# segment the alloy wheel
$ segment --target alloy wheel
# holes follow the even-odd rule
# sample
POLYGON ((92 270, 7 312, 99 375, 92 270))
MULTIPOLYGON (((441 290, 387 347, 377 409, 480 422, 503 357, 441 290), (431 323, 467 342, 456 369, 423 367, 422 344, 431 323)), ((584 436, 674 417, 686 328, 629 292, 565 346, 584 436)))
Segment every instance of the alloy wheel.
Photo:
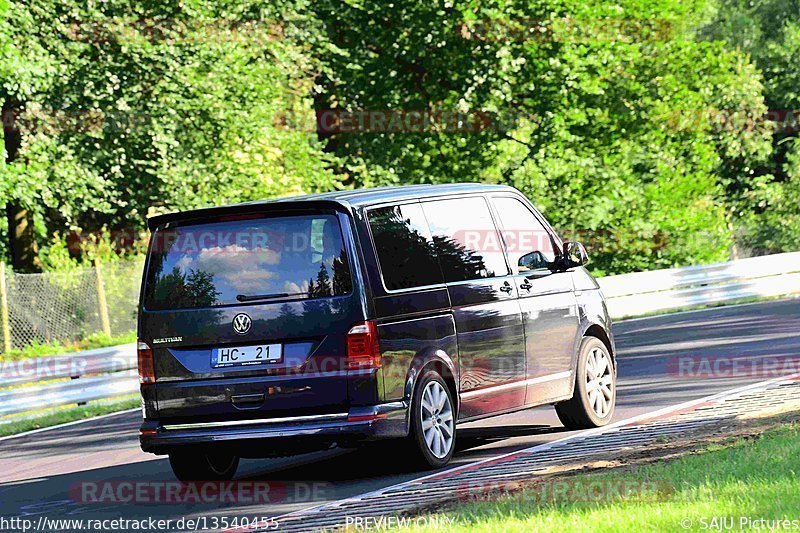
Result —
POLYGON ((454 430, 453 410, 449 396, 443 386, 438 381, 431 381, 424 389, 422 397, 421 421, 424 439, 429 450, 433 455, 440 459, 448 455, 453 444, 454 430))
POLYGON ((605 417, 609 412, 613 395, 613 378, 611 361, 605 352, 598 348, 594 348, 589 355, 586 364, 586 390, 589 404, 596 415, 600 417, 605 417))

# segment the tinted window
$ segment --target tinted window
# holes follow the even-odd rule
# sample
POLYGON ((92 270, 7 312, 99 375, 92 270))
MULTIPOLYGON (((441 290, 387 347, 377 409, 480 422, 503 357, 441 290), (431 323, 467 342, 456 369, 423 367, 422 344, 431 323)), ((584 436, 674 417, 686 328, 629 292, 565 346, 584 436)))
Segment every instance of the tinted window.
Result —
POLYGON ((433 201, 422 204, 431 229, 436 249, 446 281, 453 282, 507 275, 508 272, 499 238, 487 205, 483 198, 470 198, 433 201))
POLYGON ((441 272, 434 254, 433 242, 423 213, 419 204, 407 204, 370 210, 368 217, 384 282, 388 289, 402 289, 442 283, 441 272))
POLYGON ((549 269, 555 260, 556 256, 551 236, 538 219, 523 202, 517 199, 508 197, 499 197, 492 200, 497 211, 512 268, 518 273, 534 270, 549 269))
POLYGON ((236 220, 207 224, 176 227, 154 231, 144 305, 151 309, 173 309, 216 306, 238 303, 243 297, 263 295, 297 298, 313 298, 342 295, 351 292, 351 279, 340 226, 335 215, 316 215, 236 220))

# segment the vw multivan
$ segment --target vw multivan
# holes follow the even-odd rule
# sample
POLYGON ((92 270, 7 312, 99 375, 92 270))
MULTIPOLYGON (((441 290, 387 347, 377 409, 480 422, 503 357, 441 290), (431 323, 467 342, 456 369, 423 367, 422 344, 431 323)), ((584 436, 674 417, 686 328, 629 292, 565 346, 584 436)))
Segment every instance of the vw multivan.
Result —
POLYGON ((267 457, 391 439, 407 448, 407 457, 423 467, 441 467, 455 452, 457 424, 551 403, 563 424, 572 429, 602 426, 611 420, 615 403, 616 364, 611 324, 599 286, 584 267, 588 257, 582 244, 562 241, 535 207, 516 189, 501 185, 455 184, 353 190, 160 215, 150 219, 151 238, 139 306, 138 357, 144 420, 139 434, 143 451, 167 455, 178 479, 229 479, 235 474, 240 457, 267 457))

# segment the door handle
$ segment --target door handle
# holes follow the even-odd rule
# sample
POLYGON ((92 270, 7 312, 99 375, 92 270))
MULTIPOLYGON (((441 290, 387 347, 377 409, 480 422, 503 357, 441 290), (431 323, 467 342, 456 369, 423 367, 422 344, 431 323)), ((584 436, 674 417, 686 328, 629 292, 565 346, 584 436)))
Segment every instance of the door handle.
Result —
POLYGON ((501 286, 499 290, 506 293, 510 293, 512 290, 512 288, 508 282, 504 282, 506 283, 502 286, 501 286))
POLYGON ((520 283, 520 288, 529 291, 532 287, 532 285, 526 281, 521 284, 520 283))

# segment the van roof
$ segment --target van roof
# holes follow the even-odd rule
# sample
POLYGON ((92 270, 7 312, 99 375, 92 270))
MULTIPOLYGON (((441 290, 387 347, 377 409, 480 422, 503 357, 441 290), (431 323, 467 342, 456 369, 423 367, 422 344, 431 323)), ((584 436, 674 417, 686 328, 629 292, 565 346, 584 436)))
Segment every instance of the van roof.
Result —
POLYGON ((512 187, 504 185, 473 183, 457 183, 453 184, 427 184, 354 189, 247 202, 223 206, 159 215, 149 218, 148 223, 151 230, 164 223, 191 218, 213 217, 239 211, 249 207, 282 204, 296 204, 307 207, 313 204, 323 205, 333 203, 349 208, 362 207, 373 204, 419 198, 461 193, 501 191, 515 191, 512 187))

